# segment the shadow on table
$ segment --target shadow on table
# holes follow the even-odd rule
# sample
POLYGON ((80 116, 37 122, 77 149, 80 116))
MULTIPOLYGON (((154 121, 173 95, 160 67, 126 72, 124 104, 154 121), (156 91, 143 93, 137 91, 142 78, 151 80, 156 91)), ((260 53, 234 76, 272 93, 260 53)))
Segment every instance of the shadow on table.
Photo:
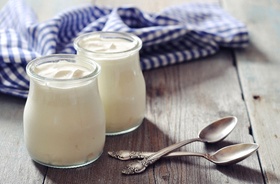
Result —
POLYGON ((262 176, 262 174, 258 169, 254 169, 249 167, 238 164, 234 164, 236 165, 226 166, 216 166, 216 169, 226 175, 232 178, 238 179, 240 181, 248 182, 252 182, 252 177, 253 175, 255 179, 257 175, 258 177, 259 175, 259 180, 254 180, 253 183, 264 183, 262 176))

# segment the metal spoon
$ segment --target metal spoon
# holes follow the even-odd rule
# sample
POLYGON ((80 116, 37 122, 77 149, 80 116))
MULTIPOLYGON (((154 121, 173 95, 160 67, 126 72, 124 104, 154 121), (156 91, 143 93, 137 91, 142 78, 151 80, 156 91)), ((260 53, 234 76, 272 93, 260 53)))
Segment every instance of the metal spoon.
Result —
MULTIPOLYGON (((229 146, 222 148, 215 152, 216 153, 210 154, 206 153, 206 154, 199 153, 185 152, 173 152, 166 155, 165 157, 186 156, 195 156, 202 157, 212 162, 217 165, 228 165, 237 163, 243 160, 248 157, 252 154, 259 148, 259 144, 249 143, 244 143, 242 144, 237 144, 229 146)), ((127 174, 135 174, 140 173, 145 170, 145 164, 148 162, 146 157, 143 160, 129 164, 126 169, 123 170, 122 173, 127 174)), ((150 155, 155 154, 152 152, 145 152, 146 155, 150 155)))
MULTIPOLYGON (((198 136, 198 138, 186 140, 170 146, 161 150, 161 151, 156 154, 160 156, 164 155, 180 147, 195 141, 205 142, 210 143, 214 143, 220 141, 226 137, 233 130, 237 123, 237 118, 232 116, 228 117, 226 117, 213 122, 201 130, 198 136)), ((126 150, 121 150, 116 152, 114 151, 110 151, 107 153, 111 156, 121 160, 127 160, 135 158, 143 158, 147 156, 142 154, 144 153, 142 152, 138 152, 126 150)))
MULTIPOLYGON (((212 154, 204 154, 200 153, 188 152, 184 151, 172 152, 164 156, 164 158, 172 157, 185 156, 196 156, 203 157, 212 162, 218 165, 227 165, 234 164, 241 161, 249 156, 257 150, 259 146, 257 144, 253 143, 244 143, 240 144, 236 144, 229 146, 224 147, 212 154)), ((144 159, 145 158, 155 154, 155 152, 142 152, 142 155, 145 155, 144 159)), ((130 158, 133 159, 137 159, 135 158, 130 158)))

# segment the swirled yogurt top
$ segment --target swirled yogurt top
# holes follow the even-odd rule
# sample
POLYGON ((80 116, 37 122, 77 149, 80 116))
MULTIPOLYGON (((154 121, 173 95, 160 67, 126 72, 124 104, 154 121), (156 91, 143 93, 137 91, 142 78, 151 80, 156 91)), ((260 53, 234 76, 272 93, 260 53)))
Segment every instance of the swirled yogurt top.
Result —
POLYGON ((86 38, 82 41, 80 43, 80 47, 85 48, 85 49, 93 52, 112 53, 121 52, 129 50, 135 47, 136 43, 129 40, 119 38, 109 37, 102 37, 99 35, 93 35, 91 36, 86 38))
POLYGON ((58 79, 75 79, 84 77, 90 74, 91 72, 89 69, 83 66, 78 64, 79 63, 74 63, 61 60, 60 62, 47 63, 39 65, 34 68, 34 72, 40 76, 47 78, 58 79))

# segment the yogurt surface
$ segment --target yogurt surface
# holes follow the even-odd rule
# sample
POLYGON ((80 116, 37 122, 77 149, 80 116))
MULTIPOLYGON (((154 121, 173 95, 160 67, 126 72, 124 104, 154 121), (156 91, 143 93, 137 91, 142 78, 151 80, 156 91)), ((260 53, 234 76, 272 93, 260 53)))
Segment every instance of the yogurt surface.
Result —
POLYGON ((123 52, 134 48, 135 47, 137 43, 135 42, 124 39, 117 38, 111 37, 103 37, 99 35, 94 35, 84 39, 82 42, 80 42, 79 46, 86 49, 87 50, 92 52, 111 53, 123 52))
POLYGON ((39 75, 46 78, 55 79, 76 79, 84 77, 90 74, 91 72, 89 69, 76 63, 66 62, 68 61, 61 60, 61 61, 54 63, 47 63, 39 65, 34 68, 34 72, 39 75))

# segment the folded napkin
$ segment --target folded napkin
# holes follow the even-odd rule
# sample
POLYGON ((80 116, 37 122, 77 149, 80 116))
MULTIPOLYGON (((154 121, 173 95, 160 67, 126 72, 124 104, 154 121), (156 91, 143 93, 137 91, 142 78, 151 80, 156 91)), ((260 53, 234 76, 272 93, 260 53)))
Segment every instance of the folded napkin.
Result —
POLYGON ((240 48, 248 45, 248 33, 245 25, 240 22, 221 9, 218 4, 208 3, 196 3, 186 4, 169 7, 157 14, 145 12, 137 8, 124 6, 113 9, 109 8, 90 5, 64 11, 53 18, 40 23, 36 20, 36 16, 30 7, 26 4, 24 0, 9 0, 0 12, 0 92, 22 97, 27 97, 29 85, 29 80, 26 74, 25 69, 27 63, 34 58, 50 54, 65 53, 72 54, 76 53, 73 47, 73 40, 81 34, 96 31, 113 31, 130 32, 140 37, 143 42, 143 47, 140 53, 141 59, 141 68, 145 70, 187 61, 216 53, 221 47, 240 48))

